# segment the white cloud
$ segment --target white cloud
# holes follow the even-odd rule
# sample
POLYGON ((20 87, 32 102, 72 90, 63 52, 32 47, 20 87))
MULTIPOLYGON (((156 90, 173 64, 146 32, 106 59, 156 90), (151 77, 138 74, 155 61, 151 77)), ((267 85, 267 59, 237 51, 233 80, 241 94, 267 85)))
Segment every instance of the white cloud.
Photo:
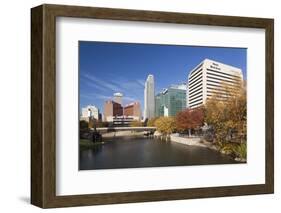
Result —
POLYGON ((131 97, 127 96, 124 96, 123 99, 125 101, 137 101, 136 98, 131 97))
POLYGON ((136 80, 137 82, 137 84, 138 82, 140 86, 141 85, 144 89, 145 83, 145 81, 140 79, 136 80))
POLYGON ((107 89, 97 84, 87 81, 86 81, 82 83, 87 85, 88 85, 88 86, 96 89, 104 92, 107 92, 107 89))
POLYGON ((115 82, 108 80, 101 79, 88 73, 81 73, 81 84, 85 84, 93 88, 93 90, 88 92, 84 91, 86 93, 80 96, 89 100, 93 100, 98 99, 104 101, 113 99, 113 93, 115 92, 119 92, 123 93, 123 104, 127 104, 134 101, 138 101, 142 104, 143 99, 144 81, 144 80, 139 79, 133 80, 125 79, 127 78, 117 76, 116 78, 112 78, 115 82))
POLYGON ((105 81, 96 77, 92 75, 86 74, 82 74, 82 76, 83 76, 89 80, 96 83, 98 86, 109 89, 115 92, 120 91, 120 88, 116 85, 112 83, 110 83, 107 81, 105 81))
POLYGON ((111 100, 112 98, 112 96, 101 95, 99 94, 95 94, 95 98, 105 100, 111 100))

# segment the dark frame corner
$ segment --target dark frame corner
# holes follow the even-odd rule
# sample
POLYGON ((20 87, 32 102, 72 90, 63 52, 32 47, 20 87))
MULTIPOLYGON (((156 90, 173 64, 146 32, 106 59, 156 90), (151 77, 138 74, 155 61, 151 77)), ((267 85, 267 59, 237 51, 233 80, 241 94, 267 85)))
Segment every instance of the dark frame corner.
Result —
POLYGON ((191 14, 149 11, 118 9, 85 7, 57 5, 46 5, 46 4, 31 9, 31 203, 39 207, 45 208, 90 205, 124 203, 154 201, 212 197, 246 195, 274 193, 274 72, 274 20, 272 19, 226 16, 191 14), (81 195, 56 196, 56 155, 55 148, 56 142, 55 138, 56 132, 55 124, 56 112, 56 88, 55 49, 56 17, 60 16, 67 17, 104 19, 166 23, 188 24, 222 26, 257 28, 265 29, 266 35, 266 118, 266 151, 266 183, 257 185, 233 186, 228 186, 188 189, 177 189, 153 191, 130 192, 116 193, 81 195))

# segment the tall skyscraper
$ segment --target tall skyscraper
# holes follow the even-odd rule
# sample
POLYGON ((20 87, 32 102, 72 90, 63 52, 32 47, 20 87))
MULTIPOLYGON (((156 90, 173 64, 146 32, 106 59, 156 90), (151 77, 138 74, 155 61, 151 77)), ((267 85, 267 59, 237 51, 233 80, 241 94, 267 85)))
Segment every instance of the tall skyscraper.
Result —
POLYGON ((221 100, 227 99, 229 95, 225 88, 228 87, 234 90, 242 86, 243 77, 242 70, 238 68, 211 60, 205 59, 190 72, 188 78, 187 106, 189 108, 195 108, 205 104, 207 99, 213 96, 219 96, 221 100))
POLYGON ((145 83, 144 96, 144 120, 147 119, 149 119, 155 117, 155 95, 154 82, 154 78, 152 74, 149 74, 145 83))

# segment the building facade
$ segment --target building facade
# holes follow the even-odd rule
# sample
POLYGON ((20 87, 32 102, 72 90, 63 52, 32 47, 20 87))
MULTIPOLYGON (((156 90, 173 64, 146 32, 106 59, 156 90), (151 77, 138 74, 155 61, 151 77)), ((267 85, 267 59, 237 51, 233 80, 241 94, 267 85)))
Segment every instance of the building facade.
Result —
POLYGON ((226 88, 234 89, 242 86, 243 78, 242 70, 238 68, 208 59, 205 59, 190 72, 188 76, 187 91, 187 108, 195 108, 200 106, 206 103, 207 99, 213 97, 218 97, 222 100, 226 99, 230 94, 226 88))
POLYGON ((186 90, 187 92, 186 84, 180 84, 178 85, 173 85, 171 86, 167 89, 165 89, 160 93, 155 96, 155 115, 156 117, 163 116, 174 116, 179 112, 185 109, 186 107, 186 90))
POLYGON ((125 107, 124 105, 124 116, 129 117, 127 118, 132 118, 134 120, 140 121, 141 119, 141 110, 140 103, 138 102, 133 102, 129 104, 128 103, 125 107))
MULTIPOLYGON (((119 103, 116 102, 112 100, 109 100, 105 102, 104 107, 103 121, 109 122, 111 126, 130 126, 130 124, 134 121, 140 121, 141 119, 141 107, 139 102, 133 102, 124 106, 124 107, 119 103)), ((114 97, 115 99, 115 95, 116 94, 115 92, 114 97)), ((119 94, 118 97, 120 97, 119 94)))
POLYGON ((88 122, 89 120, 89 118, 93 118, 97 120, 99 120, 100 116, 99 115, 99 110, 96 106, 92 105, 89 105, 87 106, 83 108, 82 107, 81 113, 80 120, 84 120, 88 122))
POLYGON ((121 105, 122 105, 122 102, 123 94, 119 92, 113 94, 114 98, 113 96, 113 101, 121 105))
POLYGON ((155 95, 154 80, 154 76, 150 74, 150 76, 149 74, 145 83, 144 96, 144 120, 149 119, 155 117, 155 95))
POLYGON ((111 122, 112 122, 114 117, 123 116, 123 109, 122 105, 114 101, 110 100, 109 100, 105 102, 104 107, 104 121, 111 122))

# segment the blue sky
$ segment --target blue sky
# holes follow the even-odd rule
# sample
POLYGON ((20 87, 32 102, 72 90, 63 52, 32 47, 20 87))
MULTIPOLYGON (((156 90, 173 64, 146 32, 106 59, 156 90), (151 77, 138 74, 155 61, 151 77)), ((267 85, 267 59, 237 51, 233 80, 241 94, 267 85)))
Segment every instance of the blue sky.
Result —
POLYGON ((105 101, 112 98, 114 92, 120 92, 124 94, 123 103, 124 104, 134 101, 140 101, 143 111, 143 103, 144 83, 148 74, 154 74, 156 93, 172 84, 176 84, 186 82, 188 74, 193 68, 206 58, 237 67, 242 69, 244 78, 246 80, 246 60, 247 48, 211 47, 188 46, 174 45, 140 44, 104 42, 79 41, 79 62, 80 108, 90 104, 97 106, 103 113, 103 105, 105 101))

